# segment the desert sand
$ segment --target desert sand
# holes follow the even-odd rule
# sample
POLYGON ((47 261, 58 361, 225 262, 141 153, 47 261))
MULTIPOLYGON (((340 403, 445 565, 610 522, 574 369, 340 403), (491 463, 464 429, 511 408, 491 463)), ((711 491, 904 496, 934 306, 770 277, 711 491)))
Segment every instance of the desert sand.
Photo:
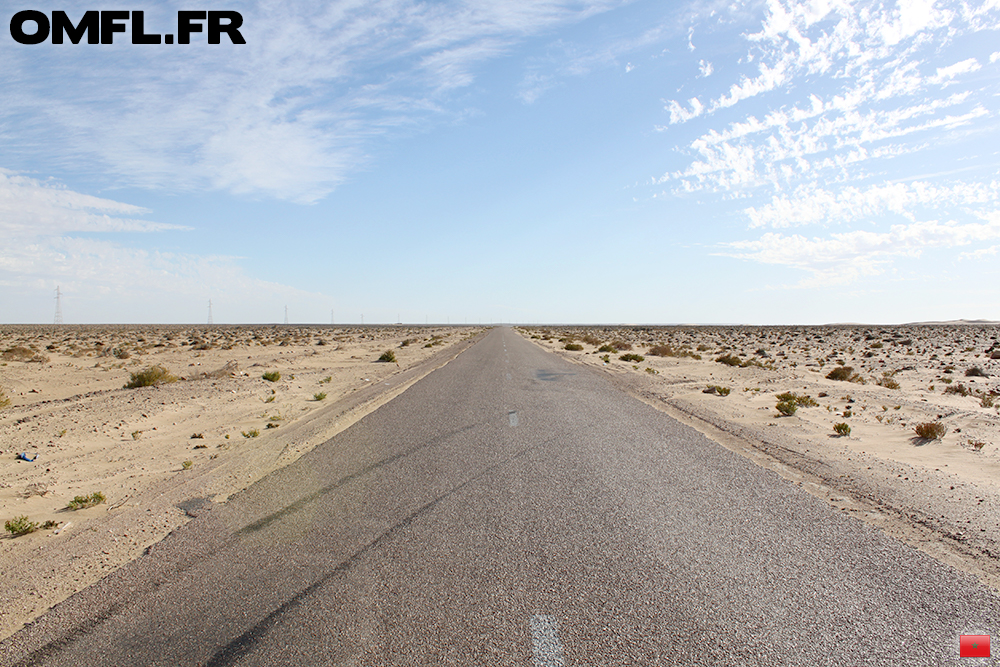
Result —
POLYGON ((776 327, 526 327, 519 330, 536 343, 571 360, 605 371, 616 385, 699 430, 726 447, 763 465, 848 513, 1000 590, 1000 326, 996 323, 938 323, 933 325, 776 327), (937 423, 941 437, 919 437, 917 427, 937 423), (795 408, 777 409, 784 393, 797 396, 795 408))
MULTIPOLYGON (((11 404, 0 410, 0 514, 5 521, 23 515, 40 528, 28 534, 0 538, 0 573, 8 584, 0 595, 0 637, 6 637, 58 602, 132 559, 211 503, 221 501, 333 436, 460 352, 483 330, 470 327, 6 327, 0 327, 0 386, 11 404), (123 389, 135 374, 157 364, 181 380, 147 387, 123 389), (105 501, 85 509, 66 509, 74 497, 102 493, 105 501), (397 363, 376 361, 391 349, 397 363)), ((542 347, 608 375, 614 384, 848 513, 1000 590, 1000 326, 994 323, 901 326, 745 327, 522 327, 515 329, 542 347), (941 438, 919 438, 915 426, 940 423, 941 438), (777 410, 780 394, 796 394, 795 409, 777 410), (836 424, 847 424, 848 436, 833 431, 836 424), (844 380, 827 378, 837 367, 844 380)))
POLYGON ((185 326, 0 326, 0 406, 0 483, 0 516, 6 522, 22 517, 38 529, 18 536, 6 529, 0 542, 0 577, 9 583, 0 594, 0 638, 6 637, 47 609, 139 555, 209 503, 222 501, 336 434, 457 354, 481 329, 469 327, 185 326), (136 374, 156 365, 178 379, 137 388, 124 388, 136 374), (98 492, 104 501, 76 510, 67 507, 78 496, 89 498, 98 492), (389 350, 396 361, 378 361, 389 350))

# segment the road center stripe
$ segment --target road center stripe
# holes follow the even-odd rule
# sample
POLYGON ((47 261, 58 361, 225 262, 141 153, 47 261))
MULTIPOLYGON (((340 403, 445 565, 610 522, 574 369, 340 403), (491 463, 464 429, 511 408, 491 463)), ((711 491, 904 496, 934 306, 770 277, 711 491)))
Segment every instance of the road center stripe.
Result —
POLYGON ((563 649, 558 636, 558 623, 555 617, 547 615, 533 615, 530 619, 530 625, 532 636, 534 663, 535 667, 564 667, 563 649))
POLYGON ((512 427, 516 427, 518 424, 518 415, 516 411, 511 411, 508 413, 509 421, 509 425, 512 427))

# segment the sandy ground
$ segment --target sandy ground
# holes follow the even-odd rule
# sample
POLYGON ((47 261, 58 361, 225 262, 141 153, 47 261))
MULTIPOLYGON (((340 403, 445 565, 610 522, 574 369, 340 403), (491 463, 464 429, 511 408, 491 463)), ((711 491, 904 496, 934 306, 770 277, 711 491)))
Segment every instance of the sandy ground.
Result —
MULTIPOLYGON (((7 636, 45 610, 132 559, 212 502, 220 502, 331 437, 458 353, 482 329, 403 327, 7 327, 0 327, 0 387, 11 404, 0 411, 0 517, 58 524, 26 535, 0 537, 0 575, 8 584, 0 593, 0 638, 7 636), (182 380, 150 387, 123 389, 133 374, 156 364, 182 380), (88 509, 66 509, 74 496, 102 492, 106 501, 88 509), (395 352, 398 364, 376 361, 386 349, 395 352), (275 370, 282 376, 273 383, 261 376, 275 370)), ((933 325, 929 326, 521 328, 519 332, 545 348, 608 373, 616 385, 858 518, 1000 589, 1000 325, 933 325), (812 398, 787 417, 777 411, 778 395, 787 392, 812 398), (942 439, 917 438, 914 427, 927 422, 944 425, 942 439), (851 367, 845 382, 826 378, 837 367, 851 367), (715 360, 726 354, 739 359, 734 367, 715 360), (834 424, 850 425, 850 435, 836 435, 834 424), (624 354, 642 355, 643 359, 621 360, 624 354)))
POLYGON ((7 584, 0 592, 0 638, 6 637, 50 607, 136 557, 211 502, 219 502, 302 455, 396 395, 425 374, 449 361, 481 329, 469 327, 144 327, 0 326, 0 406, 0 450, 0 516, 6 522, 21 516, 39 526, 37 531, 17 536, 6 529, 0 539, 0 576, 7 584), (179 380, 140 388, 123 388, 136 374, 153 365, 164 368, 179 380), (75 511, 66 507, 75 497, 103 493, 103 503, 75 511), (383 352, 392 350, 397 363, 377 361, 383 352), (281 379, 265 380, 264 373, 278 372, 281 379))
POLYGON ((830 503, 945 562, 977 576, 985 584, 1000 592, 1000 324, 954 324, 901 326, 757 327, 592 327, 520 328, 522 335, 568 359, 604 370, 619 387, 698 429, 721 444, 768 467, 830 503), (816 406, 804 399, 791 416, 777 411, 780 393, 812 398, 816 406), (944 437, 929 440, 916 435, 917 425, 939 423, 944 437), (844 366, 849 380, 828 379, 831 370, 844 366), (847 424, 850 435, 836 434, 835 424, 847 424), (716 360, 729 355, 732 366, 716 360), (642 360, 621 357, 637 354, 642 360))

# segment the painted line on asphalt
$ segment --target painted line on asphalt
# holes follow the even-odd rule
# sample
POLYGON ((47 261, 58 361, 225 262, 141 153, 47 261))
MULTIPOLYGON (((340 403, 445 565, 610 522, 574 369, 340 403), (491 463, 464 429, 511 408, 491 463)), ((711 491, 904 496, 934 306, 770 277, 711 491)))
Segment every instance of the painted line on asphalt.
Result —
POLYGON ((516 411, 510 411, 508 414, 509 422, 510 427, 516 427, 518 424, 518 415, 516 411))
POLYGON ((535 667, 564 667, 563 649, 558 634, 558 622, 554 616, 544 615, 532 615, 529 623, 532 635, 534 663, 535 667))

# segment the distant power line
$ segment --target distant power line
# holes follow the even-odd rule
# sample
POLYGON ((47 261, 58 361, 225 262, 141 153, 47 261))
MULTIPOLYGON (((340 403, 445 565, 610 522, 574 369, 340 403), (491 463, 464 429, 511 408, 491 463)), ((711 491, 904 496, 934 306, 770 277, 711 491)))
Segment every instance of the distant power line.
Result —
POLYGON ((55 298, 56 302, 54 321, 54 325, 59 325, 63 324, 63 317, 61 307, 61 296, 60 287, 57 285, 55 298))

